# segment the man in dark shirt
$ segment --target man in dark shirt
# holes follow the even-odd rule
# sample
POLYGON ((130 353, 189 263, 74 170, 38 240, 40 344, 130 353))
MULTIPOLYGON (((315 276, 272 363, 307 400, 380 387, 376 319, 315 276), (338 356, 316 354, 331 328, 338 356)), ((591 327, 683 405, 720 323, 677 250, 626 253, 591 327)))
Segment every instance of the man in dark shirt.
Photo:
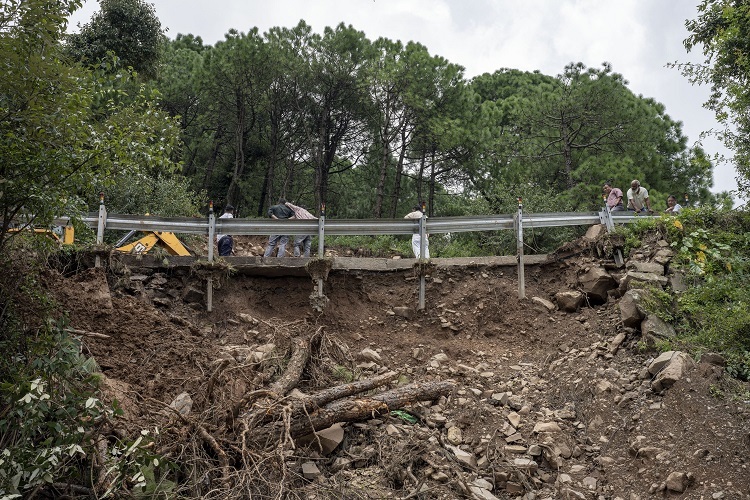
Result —
MULTIPOLYGON (((277 258, 285 257, 287 243, 289 239, 287 235, 271 235, 267 246, 264 253, 264 258, 272 256, 274 249, 278 246, 277 258)), ((268 211, 268 216, 273 219, 288 219, 294 216, 294 212, 290 208, 286 206, 286 201, 284 198, 280 198, 277 204, 270 207, 268 211)))

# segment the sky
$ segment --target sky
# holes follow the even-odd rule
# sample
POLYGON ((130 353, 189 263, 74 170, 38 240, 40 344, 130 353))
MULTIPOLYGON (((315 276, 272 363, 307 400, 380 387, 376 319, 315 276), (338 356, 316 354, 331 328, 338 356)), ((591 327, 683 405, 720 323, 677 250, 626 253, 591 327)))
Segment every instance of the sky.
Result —
MULTIPOLYGON (((185 33, 200 36, 205 44, 214 45, 232 28, 244 33, 255 27, 263 34, 273 27, 293 27, 302 19, 317 33, 342 22, 364 32, 371 41, 383 37, 404 42, 413 41, 423 44, 429 51, 465 68, 464 76, 468 78, 506 68, 540 72, 553 76, 560 74, 569 62, 582 62, 588 67, 600 67, 603 62, 611 63, 613 71, 624 76, 631 91, 664 104, 669 117, 683 123, 683 132, 691 145, 700 139, 701 133, 718 128, 714 115, 702 106, 709 94, 708 88, 693 85, 675 69, 667 67, 668 62, 701 62, 701 52, 687 53, 682 42, 688 35, 684 21, 697 18, 698 0, 275 0, 150 0, 169 38, 185 33)), ((713 192, 730 191, 737 189, 735 168, 726 163, 716 165, 713 192)), ((85 0, 83 8, 72 16, 70 31, 77 31, 76 25, 86 23, 100 7, 95 0, 85 0)), ((702 141, 707 154, 729 154, 716 139, 702 141)))

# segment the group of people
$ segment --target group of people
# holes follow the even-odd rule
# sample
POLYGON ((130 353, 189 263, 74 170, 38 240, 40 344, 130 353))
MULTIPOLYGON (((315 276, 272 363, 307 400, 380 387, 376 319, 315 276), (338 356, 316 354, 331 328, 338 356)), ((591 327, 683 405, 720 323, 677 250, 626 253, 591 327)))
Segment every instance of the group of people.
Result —
MULTIPOLYGON (((632 180, 630 190, 629 188, 626 195, 627 206, 623 201, 623 193, 620 189, 613 186, 611 181, 604 182, 603 191, 606 198, 606 205, 611 212, 630 210, 639 213, 646 213, 653 214, 654 210, 652 209, 650 200, 647 189, 641 186, 639 180, 632 180)), ((666 213, 677 214, 683 208, 678 204, 675 196, 670 195, 667 200, 667 204, 666 213)))
MULTIPOLYGON (((268 215, 271 219, 278 220, 301 219, 318 219, 304 208, 280 198, 277 204, 272 206, 268 210, 268 215)), ((289 241, 289 235, 270 235, 263 257, 272 257, 275 251, 278 258, 285 257, 286 253, 286 247, 289 241)), ((312 239, 312 235, 296 235, 293 241, 293 253, 295 257, 310 257, 312 239)), ((233 239, 231 235, 217 234, 216 238, 219 256, 231 256, 233 249, 233 239)), ((422 243, 420 233, 415 233, 412 237, 412 248, 416 258, 420 258, 422 243)), ((420 219, 425 215, 422 206, 416 204, 410 213, 405 216, 406 219, 420 219)), ((231 204, 224 207, 224 213, 218 218, 222 219, 234 217, 234 208, 231 204)), ((425 235, 424 248, 424 258, 429 260, 428 235, 425 235)))
MULTIPOLYGON (((293 204, 281 198, 276 205, 271 206, 268 211, 268 216, 273 219, 279 220, 284 219, 318 219, 304 208, 293 204)), ((286 235, 271 235, 264 253, 264 257, 271 257, 276 249, 278 257, 284 257, 286 253, 286 247, 290 238, 286 235)), ((312 239, 312 235, 296 235, 293 241, 293 252, 295 257, 310 257, 312 239)), ((231 235, 217 234, 216 237, 218 252, 220 256, 231 256, 234 243, 231 235)), ((224 213, 218 218, 222 219, 234 217, 234 208, 231 204, 224 207, 224 213)))
MULTIPOLYGON (((269 217, 276 220, 297 219, 318 219, 304 208, 293 204, 287 201, 283 198, 280 198, 277 204, 269 207, 268 214, 269 217)), ((278 258, 285 257, 286 253, 286 247, 290 238, 286 235, 271 235, 264 252, 264 257, 271 257, 276 249, 278 258)), ((293 253, 294 257, 310 257, 312 239, 312 235, 296 235, 293 241, 293 253)))

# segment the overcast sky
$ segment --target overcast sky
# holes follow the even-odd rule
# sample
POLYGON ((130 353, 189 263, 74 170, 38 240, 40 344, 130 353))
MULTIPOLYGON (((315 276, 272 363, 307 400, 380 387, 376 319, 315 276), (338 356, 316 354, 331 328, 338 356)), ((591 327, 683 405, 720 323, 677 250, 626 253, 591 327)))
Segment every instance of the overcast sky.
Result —
MULTIPOLYGON (((189 33, 201 37, 205 44, 214 45, 231 28, 245 33, 255 26, 263 33, 273 26, 293 27, 302 19, 317 32, 342 22, 364 32, 372 40, 383 37, 404 42, 415 41, 425 45, 431 54, 441 56, 464 67, 467 78, 502 68, 512 68, 529 71, 537 70, 552 76, 560 74, 569 62, 581 62, 590 67, 600 67, 605 60, 628 81, 631 91, 663 103, 672 119, 683 122, 683 131, 691 144, 699 139, 701 132, 717 127, 713 114, 702 107, 709 89, 692 85, 676 70, 665 67, 670 62, 701 61, 701 53, 687 54, 682 43, 687 36, 685 19, 695 19, 698 0, 268 0, 152 0, 157 15, 170 38, 189 33)), ((714 192, 736 189, 735 172, 730 165, 718 165, 714 173, 714 192)), ((84 24, 99 7, 95 0, 85 0, 84 7, 73 15, 71 30, 79 23, 84 24)), ((710 154, 726 152, 716 140, 705 140, 703 148, 710 154)))

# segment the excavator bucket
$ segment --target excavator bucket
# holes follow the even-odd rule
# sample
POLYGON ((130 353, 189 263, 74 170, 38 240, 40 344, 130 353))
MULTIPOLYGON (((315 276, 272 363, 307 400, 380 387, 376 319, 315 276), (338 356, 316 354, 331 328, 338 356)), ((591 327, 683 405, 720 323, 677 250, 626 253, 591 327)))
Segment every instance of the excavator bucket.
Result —
POLYGON ((190 253, 174 234, 170 232, 150 231, 140 239, 129 244, 117 247, 116 250, 124 253, 143 254, 147 253, 156 246, 164 248, 170 255, 183 256, 189 256, 190 253))

